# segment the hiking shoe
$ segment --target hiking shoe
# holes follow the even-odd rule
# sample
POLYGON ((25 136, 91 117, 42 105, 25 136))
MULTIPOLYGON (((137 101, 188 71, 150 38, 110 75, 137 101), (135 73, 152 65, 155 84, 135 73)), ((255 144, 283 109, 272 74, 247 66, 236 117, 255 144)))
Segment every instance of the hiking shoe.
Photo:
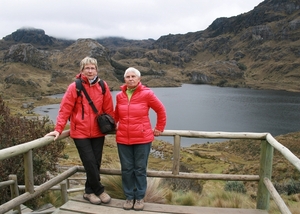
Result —
POLYGON ((111 201, 111 197, 106 193, 104 192, 98 196, 102 202, 102 203, 106 204, 110 202, 111 201))
POLYGON ((144 209, 144 200, 142 199, 140 200, 136 200, 135 204, 134 205, 134 210, 139 211, 144 209))
POLYGON ((101 199, 94 194, 95 193, 87 194, 85 193, 83 196, 83 198, 93 204, 97 204, 95 205, 101 204, 101 199))
POLYGON ((134 204, 133 199, 131 200, 126 199, 125 203, 123 205, 123 209, 125 210, 129 210, 133 208, 134 204))

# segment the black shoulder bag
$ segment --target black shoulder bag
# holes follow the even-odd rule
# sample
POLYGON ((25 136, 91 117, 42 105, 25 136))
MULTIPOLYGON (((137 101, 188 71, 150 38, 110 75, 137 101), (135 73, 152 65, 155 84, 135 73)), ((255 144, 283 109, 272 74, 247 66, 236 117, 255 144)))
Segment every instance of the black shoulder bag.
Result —
POLYGON ((110 132, 115 131, 115 122, 113 118, 108 114, 106 113, 102 113, 104 114, 99 115, 99 113, 97 109, 93 103, 93 102, 86 91, 84 87, 82 87, 82 91, 83 91, 89 103, 93 110, 97 115, 97 122, 99 126, 100 130, 103 134, 106 134, 110 132))

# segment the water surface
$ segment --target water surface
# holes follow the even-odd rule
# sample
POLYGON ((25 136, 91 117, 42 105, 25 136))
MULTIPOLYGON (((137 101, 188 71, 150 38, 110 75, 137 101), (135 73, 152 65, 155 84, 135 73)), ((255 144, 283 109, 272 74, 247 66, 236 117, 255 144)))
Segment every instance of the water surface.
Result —
MULTIPOLYGON (((166 129, 171 130, 213 131, 230 132, 268 132, 275 136, 300 130, 300 93, 268 90, 258 90, 242 88, 228 88, 205 85, 195 85, 185 84, 181 87, 169 88, 152 88, 152 89, 165 106, 167 111, 167 122, 166 129)), ((46 115, 55 123, 58 110, 59 104, 36 107, 34 111, 39 114, 46 115)), ((182 146, 189 146, 195 143, 199 143, 221 141, 225 139, 204 139, 182 138, 182 146)), ((150 117, 154 127, 156 119, 154 112, 150 110, 150 117)), ((174 142, 172 137, 158 137, 169 142, 174 142)), ((118 91, 112 91, 114 99, 118 91)), ((55 95, 52 97, 60 97, 63 95, 55 95)))

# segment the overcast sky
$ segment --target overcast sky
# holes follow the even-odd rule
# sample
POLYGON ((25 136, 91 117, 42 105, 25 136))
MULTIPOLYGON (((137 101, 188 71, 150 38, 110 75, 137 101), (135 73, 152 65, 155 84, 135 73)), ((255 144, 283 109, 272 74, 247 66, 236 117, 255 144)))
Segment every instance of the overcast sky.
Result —
POLYGON ((231 17, 248 12, 264 0, 104 0, 0 0, 0 39, 23 27, 30 27, 44 30, 47 35, 58 38, 74 39, 85 38, 98 38, 112 36, 123 37, 129 39, 146 39, 151 38, 156 40, 161 36, 171 34, 182 34, 204 30, 217 18, 222 17, 231 17))

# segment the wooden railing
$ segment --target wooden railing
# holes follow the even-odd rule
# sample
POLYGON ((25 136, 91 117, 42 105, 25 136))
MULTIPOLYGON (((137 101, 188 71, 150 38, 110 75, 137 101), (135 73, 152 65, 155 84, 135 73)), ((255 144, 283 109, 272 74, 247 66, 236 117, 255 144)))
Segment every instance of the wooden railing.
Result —
MULTIPOLYGON (((258 187, 256 209, 269 210, 270 197, 271 195, 281 213, 287 214, 291 213, 286 205, 274 187, 271 181, 273 154, 274 148, 280 152, 286 159, 300 171, 300 159, 295 156, 292 152, 281 144, 269 133, 256 133, 234 132, 207 132, 195 131, 173 130, 165 130, 161 136, 174 136, 173 161, 172 171, 148 171, 146 176, 151 177, 174 178, 212 180, 258 181, 258 187), (179 171, 180 159, 181 137, 196 138, 233 139, 250 139, 261 140, 260 166, 259 175, 242 175, 190 173, 183 173, 179 171)), ((4 213, 10 210, 15 210, 15 213, 21 213, 20 206, 23 203, 35 197, 52 188, 55 188, 55 185, 60 184, 60 188, 63 202, 68 201, 68 192, 66 182, 68 178, 78 172, 84 172, 84 168, 79 166, 72 167, 50 180, 39 186, 34 186, 33 177, 33 164, 32 155, 33 149, 45 146, 53 142, 53 137, 43 137, 33 141, 11 147, 0 150, 0 161, 14 156, 24 154, 25 193, 19 196, 17 179, 13 176, 9 176, 8 181, 0 182, 0 188, 6 186, 11 186, 12 199, 6 203, 0 206, 0 214, 4 213)), ((101 169, 100 174, 117 175, 121 175, 120 169, 101 169)), ((61 140, 69 136, 69 130, 62 132, 62 134, 57 140, 61 140)))

